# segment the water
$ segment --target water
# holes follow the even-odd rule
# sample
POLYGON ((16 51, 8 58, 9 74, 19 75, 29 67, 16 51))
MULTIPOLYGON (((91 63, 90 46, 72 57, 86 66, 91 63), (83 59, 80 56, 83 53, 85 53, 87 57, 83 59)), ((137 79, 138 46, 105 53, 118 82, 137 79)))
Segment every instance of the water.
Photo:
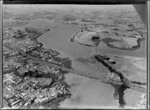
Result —
MULTIPOLYGON (((75 68, 79 70, 87 72, 91 72, 99 74, 99 77, 105 77, 108 72, 108 71, 103 65, 99 65, 98 69, 96 63, 89 63, 88 61, 92 51, 91 47, 88 47, 70 42, 70 39, 75 32, 79 31, 79 27, 76 25, 71 25, 63 24, 62 22, 58 22, 54 24, 58 27, 42 35, 39 39, 40 42, 42 42, 45 48, 52 48, 57 50, 61 52, 72 60, 72 64, 73 68, 75 68), (85 61, 85 63, 75 59, 80 59, 78 58, 86 60, 85 61)), ((113 97, 114 90, 111 86, 95 80, 89 79, 79 76, 71 74, 68 74, 64 77, 66 77, 66 81, 71 85, 72 96, 61 104, 61 107, 77 107, 75 108, 84 107, 93 107, 112 106, 118 106, 118 104, 114 98, 113 97)), ((145 56, 145 52, 143 48, 145 48, 144 42, 143 44, 142 42, 142 47, 140 49, 133 51, 128 51, 111 48, 107 47, 105 43, 100 43, 98 51, 101 53, 112 54, 116 54, 132 56, 143 57, 145 56)))
MULTIPOLYGON (((99 77, 103 77, 105 76, 107 72, 106 68, 102 65, 99 65, 99 66, 98 70, 96 64, 94 64, 88 63, 88 60, 92 52, 92 48, 88 47, 70 42, 70 39, 73 33, 79 30, 79 27, 75 25, 67 25, 60 22, 56 22, 58 23, 54 23, 59 27, 46 33, 39 38, 39 41, 43 43, 45 48, 52 48, 57 50, 67 56, 72 60, 72 66, 77 69, 84 71, 97 73, 101 76, 99 77), (84 63, 75 59, 80 59, 78 58, 86 60, 85 61, 84 63)), ((105 84, 95 80, 89 79, 79 76, 72 74, 67 74, 66 76, 66 80, 71 86, 72 97, 71 98, 64 101, 61 105, 61 107, 73 107, 77 108, 82 107, 91 107, 114 106, 118 106, 118 104, 115 99, 114 101, 113 94, 114 90, 112 89, 114 88, 109 85, 105 84)), ((105 43, 100 43, 99 47, 98 52, 105 54, 117 54, 124 55, 141 57, 145 57, 145 44, 146 43, 142 42, 142 46, 141 48, 136 50, 137 51, 128 51, 111 48, 107 47, 105 43)), ((24 5, 17 5, 19 6, 13 5, 15 6, 6 6, 5 10, 9 7, 10 7, 9 12, 14 12, 19 14, 28 13, 32 11, 41 11, 41 6, 37 5, 26 6, 24 5)), ((44 24, 51 25, 52 25, 49 20, 41 19, 36 19, 38 20, 34 20, 27 26, 37 25, 35 26, 40 26, 44 24)), ((44 9, 48 7, 47 11, 51 10, 50 5, 46 6, 44 5, 42 9, 44 9)), ((68 8, 68 6, 63 6, 62 4, 63 10, 65 7, 68 8)), ((101 10, 102 9, 106 8, 106 6, 102 6, 101 10)), ((85 6, 89 9, 91 7, 87 6, 85 6)), ((130 8, 124 7, 126 10, 130 8)), ((113 6, 111 7, 109 6, 111 10, 113 6)), ((124 8, 122 6, 118 6, 122 8, 124 8)), ((53 7, 58 7, 54 5, 53 7)), ((98 8, 99 10, 99 6, 97 6, 98 8)), ((80 5, 79 8, 81 8, 80 5)))
POLYGON ((80 76, 69 74, 66 76, 66 80, 71 86, 71 91, 72 95, 71 98, 68 99, 63 102, 62 101, 61 107, 66 108, 66 107, 71 108, 97 108, 105 106, 106 107, 114 106, 118 106, 118 102, 113 98, 113 92, 114 88, 110 85, 105 84, 98 81, 85 78, 80 76))

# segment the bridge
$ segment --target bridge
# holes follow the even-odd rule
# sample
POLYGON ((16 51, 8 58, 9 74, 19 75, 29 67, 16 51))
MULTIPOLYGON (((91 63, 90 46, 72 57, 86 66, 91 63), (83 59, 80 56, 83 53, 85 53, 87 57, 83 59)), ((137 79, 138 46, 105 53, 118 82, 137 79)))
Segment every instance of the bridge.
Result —
MULTIPOLYGON (((113 79, 107 80, 109 79, 103 79, 94 75, 94 74, 81 71, 75 69, 69 68, 62 66, 58 65, 58 63, 51 61, 52 62, 47 62, 40 59, 32 56, 28 54, 21 49, 11 44, 4 44, 5 47, 10 49, 15 50, 19 52, 23 55, 28 56, 26 57, 30 58, 35 62, 45 65, 52 67, 54 67, 62 69, 62 70, 70 72, 70 73, 78 75, 92 79, 94 79, 104 83, 116 85, 120 85, 124 84, 123 82, 114 80, 113 79)), ((145 88, 139 85, 131 83, 133 82, 131 81, 130 80, 128 84, 129 88, 130 88, 134 90, 136 90, 140 92, 145 92, 146 90, 145 88)))

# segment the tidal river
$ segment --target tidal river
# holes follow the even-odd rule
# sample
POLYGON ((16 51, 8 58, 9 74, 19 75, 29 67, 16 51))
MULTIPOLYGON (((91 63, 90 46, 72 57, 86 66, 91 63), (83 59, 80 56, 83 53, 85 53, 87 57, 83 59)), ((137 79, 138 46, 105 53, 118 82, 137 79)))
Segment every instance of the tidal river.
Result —
MULTIPOLYGON (((72 61, 72 67, 81 71, 95 73, 99 75, 99 77, 105 77, 109 71, 102 65, 97 66, 94 62, 91 63, 89 59, 91 55, 92 51, 92 48, 81 45, 76 44, 72 42, 70 42, 70 39, 74 33, 80 30, 80 29, 77 25, 73 25, 63 24, 62 22, 58 22, 54 24, 57 26, 55 27, 57 28, 53 29, 46 33, 41 36, 38 40, 43 43, 44 47, 47 48, 51 48, 57 50, 63 54, 64 55, 69 57, 72 61)), ((114 88, 110 85, 105 84, 101 82, 83 77, 72 74, 66 74, 65 76, 66 80, 71 86, 71 90, 72 94, 71 98, 65 100, 61 105, 61 107, 79 108, 84 107, 99 107, 106 106, 110 107, 113 106, 117 107, 118 105, 118 101, 113 98, 114 88)), ((138 57, 145 57, 145 52, 144 47, 145 49, 145 43, 142 42, 142 47, 134 51, 129 51, 116 49, 107 47, 105 43, 100 43, 98 52, 105 54, 115 54, 131 56, 138 57)))

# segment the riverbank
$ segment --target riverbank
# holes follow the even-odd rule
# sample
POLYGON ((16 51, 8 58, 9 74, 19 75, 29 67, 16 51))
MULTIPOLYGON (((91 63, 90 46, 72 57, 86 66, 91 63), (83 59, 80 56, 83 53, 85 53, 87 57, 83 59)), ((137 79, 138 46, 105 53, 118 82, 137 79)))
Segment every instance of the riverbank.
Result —
MULTIPOLYGON (((136 87, 137 85, 137 88, 133 89, 136 90, 133 92, 137 93, 140 91, 138 91, 138 86, 142 86, 141 87, 139 87, 144 89, 142 90, 142 94, 143 93, 145 94, 146 92, 146 88, 144 87, 145 88, 142 87, 143 85, 144 84, 146 86, 147 85, 145 81, 146 81, 146 79, 142 80, 143 82, 144 80, 144 82, 145 83, 141 82, 141 77, 140 76, 140 81, 134 81, 135 79, 130 80, 132 79, 128 77, 130 76, 126 77, 126 75, 117 69, 112 66, 115 65, 108 62, 110 61, 106 61, 109 59, 104 59, 104 57, 100 55, 96 55, 95 57, 97 61, 101 63, 107 67, 110 71, 112 74, 114 73, 115 74, 118 76, 119 76, 120 81, 124 84, 120 85, 119 85, 111 83, 111 84, 114 88, 115 90, 115 94, 114 92, 115 97, 119 97, 117 98, 119 101, 119 103, 121 107, 124 107, 125 106, 127 102, 125 100, 126 97, 123 95, 126 95, 125 92, 125 90, 132 88, 132 83, 134 84, 133 86, 136 87), (136 91, 137 89, 137 92, 136 91)), ((115 76, 113 75, 113 77, 110 78, 112 78, 115 76)), ((146 73, 145 76, 146 78, 146 73)), ((128 95, 130 94, 127 94, 127 96, 128 95)), ((143 76, 142 74, 141 76, 143 76)))
MULTIPOLYGON (((44 47, 47 48, 51 48, 62 51, 65 55, 69 56, 69 57, 72 61, 72 67, 76 69, 84 72, 88 74, 89 72, 94 74, 92 75, 100 77, 103 79, 107 74, 107 69, 103 66, 102 65, 97 68, 96 64, 94 63, 84 64, 81 62, 77 61, 78 58, 88 58, 92 52, 91 48, 74 44, 69 41, 69 40, 74 32, 75 32, 80 29, 76 26, 68 25, 59 23, 59 27, 46 33, 38 39, 40 43, 41 42, 42 42, 44 47)), ((113 106, 113 105, 117 107, 118 105, 115 100, 114 100, 112 95, 113 93, 113 89, 109 89, 111 86, 95 80, 86 78, 79 76, 81 81, 88 80, 94 82, 92 83, 96 83, 93 89, 91 87, 90 85, 88 86, 86 81, 77 85, 77 87, 72 86, 71 89, 74 89, 75 91, 71 92, 75 99, 78 96, 74 96, 73 94, 76 94, 75 90, 76 91, 84 91, 87 93, 85 94, 90 94, 91 99, 95 102, 91 104, 91 105, 99 107, 106 105, 109 106, 113 106), (88 90, 85 90, 84 85, 87 85, 89 89, 88 90), (97 96, 98 98, 97 103, 95 99, 97 96), (98 92, 96 92, 96 88, 99 88, 98 92), (94 91, 92 92, 96 94, 93 94, 89 91, 94 91), (100 92, 102 90, 105 92, 100 92), (102 101, 105 100, 104 102, 102 101), (108 102, 109 99, 109 104, 108 102), (107 90, 107 94, 106 92, 107 90), (117 104, 114 104, 115 103, 117 104), (91 88, 91 90, 90 89, 91 88)), ((75 77, 74 75, 70 73, 65 75, 65 79, 66 81, 70 80, 71 82, 71 79, 70 77, 75 77), (69 75, 71 76, 69 77, 67 77, 69 75)), ((83 97, 85 101, 84 104, 84 105, 88 107, 89 103, 86 100, 90 100, 85 98, 83 93, 81 97, 81 101, 83 97)), ((83 106, 82 105, 82 102, 81 104, 74 104, 79 107, 83 106)), ((78 83, 78 75, 76 79, 78 83)), ((68 107, 70 106, 68 103, 68 107)), ((81 92, 80 93, 81 95, 81 92)), ((67 105, 66 106, 67 108, 67 105)))
POLYGON ((71 96, 69 89, 69 85, 65 82, 64 77, 64 73, 66 73, 69 71, 63 73, 59 67, 62 66, 70 68, 71 66, 71 62, 69 58, 63 58, 57 57, 60 53, 55 50, 51 49, 52 48, 48 49, 44 48, 42 43, 38 42, 38 37, 39 37, 43 34, 49 31, 51 29, 48 27, 41 28, 35 27, 28 27, 21 29, 16 30, 18 29, 9 28, 4 30, 4 53, 4 79, 4 100, 7 101, 10 108, 39 108, 39 105, 45 108, 47 107, 50 108, 58 108, 60 102, 71 96), (10 83, 7 83, 9 79, 10 83), (26 97, 24 97, 23 93, 24 95, 25 93, 26 97), (46 63, 50 62, 49 65, 46 63), (21 91, 21 93, 19 92, 17 91, 21 91), (50 64, 52 63, 53 65, 50 64), (12 66, 7 66, 10 65, 12 66), (13 88, 8 88, 11 87, 13 88))
MULTIPOLYGON (((104 66, 100 64, 97 66, 97 64, 92 61, 90 57, 91 57, 92 49, 87 46, 78 45, 78 44, 70 42, 71 36, 78 32, 80 28, 78 26, 74 25, 70 25, 64 24, 60 22, 58 23, 57 21, 57 28, 46 33, 38 39, 41 43, 42 42, 44 47, 49 48, 53 48, 64 53, 66 55, 72 60, 72 67, 82 71, 87 72, 96 73, 100 75, 98 76, 104 78, 107 74, 109 72, 104 66), (77 59, 82 59, 80 60, 77 59), (98 69, 96 68, 98 67, 98 69)), ((99 49, 99 53, 107 54, 109 56, 113 55, 120 56, 118 55, 126 56, 141 57, 139 53, 137 55, 136 50, 127 52, 123 50, 119 50, 111 48, 102 44, 101 43, 98 47, 99 49), (113 52, 112 52, 110 51, 114 51, 114 54, 113 52), (115 51, 119 51, 117 52, 116 52, 115 51), (101 46, 103 47, 100 47, 101 46), (134 55, 131 55, 132 54, 134 55)), ((100 94, 96 92, 97 96, 102 100, 105 100, 104 97, 110 96, 108 99, 112 101, 107 105, 112 106, 115 102, 116 107, 119 105, 113 97, 114 90, 108 90, 102 86, 98 86, 98 85, 94 87, 96 88, 100 88, 99 87, 105 91, 107 91, 110 93, 106 94, 100 94)), ((79 104, 72 104, 71 102, 67 102, 65 106, 67 107, 71 106, 81 107, 82 103, 78 105, 79 104), (69 105, 70 103, 71 105, 69 105)), ((71 78, 70 77, 66 77, 69 75, 73 77, 75 77, 74 75, 70 74, 66 74, 65 76, 65 80, 71 80, 71 78)), ((72 86, 71 89, 75 90, 79 90, 84 91, 84 88, 80 88, 72 86)), ((90 92, 87 94, 91 94, 91 99, 91 100, 95 100, 92 97, 95 94, 92 94, 90 92)), ((99 83, 106 86, 106 87, 110 87, 111 86, 100 82, 99 83)), ((104 103, 99 100, 99 105, 104 104, 104 103)), ((84 85, 84 83, 81 83, 76 86, 83 85, 84 85)), ((143 49, 139 48, 141 49, 137 49, 137 51, 141 51, 143 49)), ((72 95, 77 93, 73 91, 72 95)), ((81 80, 83 80, 86 78, 82 77, 81 80)), ((73 97, 78 99, 77 96, 75 96, 73 97)), ((84 105, 89 105, 88 102, 84 105)), ((78 83, 78 77, 76 80, 77 80, 78 83)), ((144 48, 143 46, 142 44, 142 48, 144 48)), ((124 67, 124 71, 126 70, 124 67)), ((135 106, 134 104, 131 106, 135 106)), ((143 52, 140 53, 144 54, 143 52)), ((83 98, 82 96, 81 100, 83 98)), ((85 99, 84 99, 82 100, 87 100, 85 99)), ((87 83, 86 81, 85 84, 87 83)), ((81 94, 80 92, 79 94, 81 94)), ((68 98, 67 100, 69 100, 68 98)), ((132 70, 131 71, 132 73, 132 70)))
MULTIPOLYGON (((110 41, 105 40, 104 42, 106 43, 108 47, 113 48, 114 48, 122 50, 128 50, 133 51, 138 49, 141 48, 141 42, 144 42, 146 40, 143 38, 136 38, 138 39, 134 42, 137 42, 137 46, 136 44, 134 45, 130 48, 130 47, 128 48, 124 48, 118 47, 110 43, 108 42, 110 41)), ((115 42, 114 43, 115 45, 115 42)))
MULTIPOLYGON (((43 8, 39 6, 37 8, 37 12, 26 14, 19 17, 15 16, 16 20, 25 20, 29 21, 28 27, 51 27, 51 29, 45 32, 39 36, 35 36, 32 40, 40 42, 42 48, 37 48, 38 51, 32 48, 25 54, 21 52, 25 57, 32 59, 35 63, 32 64, 35 66, 29 65, 27 66, 31 68, 30 70, 37 70, 34 72, 29 72, 29 74, 24 74, 29 76, 36 77, 43 76, 43 73, 46 79, 52 75, 48 73, 56 74, 58 78, 54 77, 51 85, 53 85, 53 89, 49 91, 45 89, 39 94, 35 92, 32 92, 34 97, 36 94, 39 99, 34 102, 41 102, 41 100, 45 100, 40 95, 42 94, 46 98, 51 95, 57 97, 57 90, 63 94, 61 90, 63 86, 62 83, 67 83, 70 88, 68 92, 70 91, 72 95, 64 100, 64 98, 62 98, 64 101, 60 100, 60 108, 105 108, 107 107, 118 108, 119 105, 123 107, 126 104, 135 107, 135 105, 138 101, 136 97, 133 94, 138 91, 134 90, 127 93, 124 93, 130 89, 125 89, 130 86, 124 79, 133 80, 135 85, 140 84, 138 79, 141 79, 141 73, 144 77, 146 72, 140 69, 145 69, 135 61, 135 65, 129 64, 127 63, 127 59, 117 57, 120 56, 119 55, 139 57, 146 57, 146 52, 145 50, 146 46, 144 41, 140 43, 140 48, 133 50, 135 51, 115 48, 107 45, 104 41, 96 42, 91 42, 93 37, 86 42, 86 37, 88 34, 84 35, 85 39, 81 39, 77 42, 83 41, 79 44, 70 42, 70 41, 74 41, 71 37, 75 32, 79 32, 82 27, 93 27, 94 31, 96 26, 98 32, 102 27, 105 31, 108 36, 103 36, 109 44, 113 38, 114 43, 113 46, 122 48, 132 48, 133 46, 138 44, 136 37, 134 40, 133 35, 129 34, 132 30, 128 28, 128 36, 125 30, 128 24, 133 25, 136 20, 139 24, 139 18, 134 13, 129 11, 125 14, 123 10, 120 11, 120 8, 115 11, 115 10, 110 9, 110 11, 99 9, 95 13, 93 9, 90 11, 88 6, 87 9, 76 8, 72 9, 68 7, 64 9, 64 5, 61 10, 61 8, 54 6, 57 9, 53 10, 49 9, 45 10, 46 6, 43 7, 44 10, 40 10, 43 8), (90 55, 92 54, 93 45, 97 47, 97 52, 101 55, 105 55, 105 58, 100 61, 96 60, 94 55, 90 55), (67 60, 70 60, 69 64, 69 68, 66 68, 66 64, 65 66, 62 61, 60 65, 60 58, 64 58, 68 57, 67 60), (110 77, 118 75, 117 80, 109 80, 112 82, 106 82, 106 85, 103 80, 108 76, 110 77), (123 44, 118 44, 116 46, 117 38, 119 43, 121 42, 120 36, 125 37, 130 37, 124 40, 123 44), (76 25, 71 23, 67 24, 70 20, 74 20, 74 16, 77 21, 76 25), (120 31, 121 33, 116 33, 116 36, 112 36, 112 31, 108 31, 106 30, 120 31), (116 24, 120 24, 123 30, 121 31, 120 28, 116 28, 116 24), (126 19, 127 17, 127 23, 122 23, 122 17, 126 19), (133 95, 132 99, 135 103, 131 103, 130 99, 130 95, 133 95), (56 84, 55 81, 64 81, 60 84, 61 83, 56 84), (65 74, 60 70, 66 70, 65 74), (56 59, 52 56, 58 55, 56 59), (58 62, 51 62, 55 59, 58 62), (94 21, 92 20, 96 19, 95 23, 90 21, 94 21), (109 42, 107 38, 111 39, 109 42), (116 57, 112 56, 114 53, 116 57), (132 38, 133 41, 129 42, 132 38), (54 53, 51 57, 51 53, 54 53), (140 76, 137 78, 137 74, 140 76), (57 52, 60 54, 55 54, 57 52), (121 80, 120 82, 119 77, 121 80), (64 78, 61 77, 64 76, 64 78)), ((51 106, 50 101, 43 106, 51 106)), ((33 82, 28 82, 29 86, 33 83, 38 82, 34 80, 33 82)), ((38 85, 34 87, 35 84, 33 84, 33 91, 38 85)), ((95 37, 93 41, 100 40, 95 37)), ((28 12, 32 10, 32 8, 28 8, 28 12)), ((63 95, 58 95, 58 100, 61 96, 63 95)), ((92 36, 97 36, 96 34, 92 34, 92 36)), ((52 103, 58 102, 54 100, 52 103)), ((20 24, 24 27, 26 25, 20 24)), ((25 41, 29 44, 31 42, 25 41)), ((19 43, 22 45, 24 42, 19 43)), ((24 11, 24 7, 21 6, 24 11)), ((134 34, 136 35, 138 34, 133 32, 134 34)), ((31 28, 28 29, 29 32, 31 28)), ((25 67, 24 71, 27 69, 25 67)), ((68 91, 63 91, 66 93, 68 91)), ((17 9, 15 12, 19 10, 17 9)), ((31 60, 29 63, 31 64, 31 60)), ((45 84, 45 82, 42 83, 45 84)))
POLYGON ((133 51, 137 49, 141 48, 141 42, 144 42, 145 40, 145 38, 141 37, 126 37, 128 36, 124 37, 120 36, 106 37, 107 38, 103 37, 106 35, 103 35, 103 32, 99 33, 99 34, 93 30, 91 31, 86 31, 80 32, 82 31, 77 32, 72 36, 71 41, 74 42, 75 42, 82 45, 89 46, 98 46, 100 42, 101 42, 105 43, 108 47, 113 48, 119 49, 122 50, 126 50, 133 51), (93 41, 92 39, 94 38, 92 37, 96 37, 98 38, 93 41))

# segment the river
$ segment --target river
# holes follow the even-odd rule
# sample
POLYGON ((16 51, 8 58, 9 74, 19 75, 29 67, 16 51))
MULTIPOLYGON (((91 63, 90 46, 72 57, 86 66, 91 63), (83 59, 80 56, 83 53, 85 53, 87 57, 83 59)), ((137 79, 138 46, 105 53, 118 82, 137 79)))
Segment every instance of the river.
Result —
MULTIPOLYGON (((47 48, 52 48, 57 50, 62 53, 63 53, 64 56, 68 56, 72 61, 72 66, 77 69, 88 72, 90 71, 91 72, 98 73, 101 77, 105 77, 106 73, 108 72, 106 68, 102 65, 99 65, 99 67, 94 63, 89 63, 88 60, 91 55, 92 51, 91 47, 88 47, 70 42, 70 39, 73 34, 79 30, 79 27, 76 25, 70 25, 64 24, 60 22, 54 23, 56 26, 56 28, 51 30, 48 32, 42 35, 38 40, 43 43, 44 47, 47 48), (83 59, 81 60, 76 60, 78 59, 83 59)), ((118 107, 118 102, 113 98, 114 88, 110 85, 105 84, 98 81, 79 76, 72 74, 66 74, 65 76, 66 80, 71 86, 71 90, 72 94, 71 98, 65 100, 61 105, 61 107, 71 107, 75 108, 86 107, 86 108, 93 107, 91 108, 98 107, 106 106, 110 107, 113 106, 118 107)), ((105 54, 115 54, 131 56, 138 57, 145 57, 145 45, 144 41, 142 42, 141 43, 141 48, 138 49, 134 51, 131 51, 123 50, 107 47, 107 45, 103 43, 100 43, 98 51, 101 53, 105 54)), ((8 12, 22 13, 20 14, 27 13, 37 10, 40 11, 48 6, 50 9, 47 10, 51 10, 51 6, 49 6, 43 5, 42 9, 41 6, 37 5, 19 5, 9 6, 6 5, 4 9, 10 11, 8 12)), ((31 26, 32 25, 42 26, 45 22, 45 24, 52 25, 49 20, 41 19, 39 20, 37 19, 32 21, 28 24, 31 26)), ((62 5, 63 9, 66 8, 71 7, 73 6, 66 6, 62 5)), ((130 95, 129 100, 132 102, 130 103, 134 102, 130 99, 133 99, 130 95)), ((102 11, 106 6, 101 6, 102 8, 101 7, 102 11)), ((119 7, 123 8, 128 9, 127 7, 119 6, 119 7)), ((85 7, 90 8, 94 8, 90 6, 88 6, 85 7)), ((60 8, 54 5, 53 6, 54 7, 60 8)), ((112 7, 109 6, 112 11, 112 7)), ((84 6, 79 6, 80 8, 84 6)), ((99 5, 98 8, 99 10, 99 5)))
MULTIPOLYGON (((108 70, 102 65, 97 66, 95 63, 90 63, 89 60, 90 57, 92 52, 92 48, 81 45, 76 44, 70 41, 71 36, 80 29, 77 25, 73 25, 63 24, 62 22, 56 21, 58 22, 54 23, 56 26, 56 28, 51 30, 48 32, 42 35, 38 40, 43 43, 43 44, 45 48, 51 48, 59 51, 60 52, 64 55, 69 57, 72 61, 72 67, 85 72, 92 72, 100 75, 98 76, 100 77, 105 77, 108 72, 108 70), (80 60, 76 60, 78 59, 82 59, 82 61, 80 60)), ((87 107, 98 107, 107 106, 109 107, 113 106, 117 107, 118 105, 118 101, 113 98, 114 88, 109 85, 103 83, 95 80, 90 79, 75 75, 71 74, 67 74, 65 75, 65 79, 71 86, 71 90, 72 94, 71 98, 65 100, 61 105, 61 107, 74 107, 78 108, 83 107, 89 108, 87 107)), ((100 43, 98 51, 101 53, 105 54, 115 54, 131 56, 138 57, 145 57, 145 44, 146 43, 142 42, 141 48, 138 49, 134 51, 128 50, 130 51, 124 50, 123 50, 107 47, 107 45, 103 43, 100 43)))

